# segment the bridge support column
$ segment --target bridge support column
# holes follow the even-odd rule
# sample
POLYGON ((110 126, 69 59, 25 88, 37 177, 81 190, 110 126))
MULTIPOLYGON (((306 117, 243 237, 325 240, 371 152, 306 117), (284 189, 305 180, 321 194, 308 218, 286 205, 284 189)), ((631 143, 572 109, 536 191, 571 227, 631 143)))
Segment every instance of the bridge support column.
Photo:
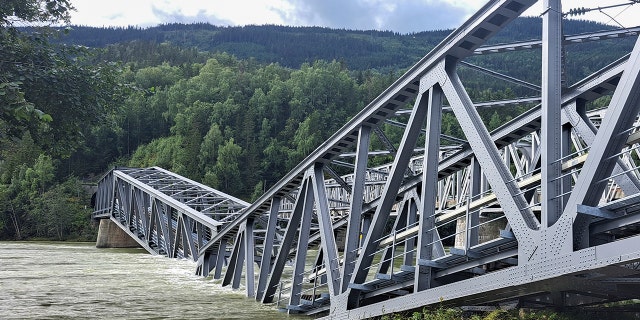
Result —
POLYGON ((123 230, 117 225, 109 219, 101 219, 100 222, 96 244, 96 248, 137 248, 141 246, 123 230))
POLYGON ((495 219, 495 216, 484 215, 478 217, 478 222, 474 223, 470 223, 471 229, 467 229, 467 221, 465 217, 458 218, 456 222, 456 231, 454 247, 466 250, 475 245, 499 238, 500 236, 500 231, 505 229, 506 225, 506 222, 501 220, 489 222, 488 221, 495 219), (467 232, 475 235, 467 236, 467 232), (469 245, 467 245, 467 241, 469 241, 469 245))

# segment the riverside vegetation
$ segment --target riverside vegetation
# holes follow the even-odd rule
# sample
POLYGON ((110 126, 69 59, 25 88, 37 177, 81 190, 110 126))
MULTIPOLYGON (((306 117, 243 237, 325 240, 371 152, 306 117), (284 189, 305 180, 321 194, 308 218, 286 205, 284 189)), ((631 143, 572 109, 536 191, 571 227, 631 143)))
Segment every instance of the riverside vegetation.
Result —
MULTIPOLYGON (((375 318, 378 320, 579 320, 588 319, 611 320, 627 320, 638 319, 640 316, 640 312, 629 309, 624 312, 612 312, 605 308, 585 310, 577 310, 558 312, 552 310, 540 309, 496 309, 492 311, 479 312, 463 311, 457 308, 445 308, 440 306, 433 309, 426 308, 420 311, 393 314, 375 318)), ((626 305, 634 305, 636 302, 631 301, 616 303, 610 304, 619 306, 626 305)))
POLYGON ((520 309, 509 310, 497 309, 493 311, 487 312, 466 313, 459 309, 447 308, 438 308, 434 310, 425 309, 420 312, 417 311, 410 314, 399 314, 385 315, 378 320, 577 320, 581 318, 566 314, 560 314, 552 311, 538 310, 531 310, 527 311, 520 309))

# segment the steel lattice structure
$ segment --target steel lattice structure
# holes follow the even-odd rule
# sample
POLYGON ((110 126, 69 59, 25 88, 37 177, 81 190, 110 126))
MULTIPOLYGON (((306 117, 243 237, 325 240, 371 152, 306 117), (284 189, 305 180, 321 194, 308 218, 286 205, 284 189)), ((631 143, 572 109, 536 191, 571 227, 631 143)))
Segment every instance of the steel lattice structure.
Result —
MULTIPOLYGON (((528 307, 562 306, 573 307, 638 298, 640 250, 640 137, 638 117, 640 105, 640 45, 637 41, 631 52, 590 76, 563 88, 562 47, 574 43, 637 37, 640 28, 606 31, 585 35, 564 36, 561 31, 562 10, 560 0, 544 0, 543 40, 501 45, 484 44, 537 1, 533 0, 496 0, 485 5, 253 204, 245 204, 227 195, 222 197, 235 204, 228 219, 215 212, 209 219, 184 218, 191 209, 179 204, 193 203, 193 195, 178 200, 161 195, 162 187, 149 188, 132 183, 150 169, 115 170, 101 182, 97 214, 112 210, 109 216, 134 230, 142 220, 145 230, 161 230, 146 224, 136 208, 171 206, 187 223, 180 236, 198 240, 185 251, 179 241, 165 246, 176 252, 190 252, 198 264, 197 273, 221 280, 221 286, 243 287, 248 297, 297 313, 326 316, 333 319, 364 318, 436 304, 475 306, 510 304, 528 307), (479 55, 538 49, 541 53, 541 86, 472 65, 466 60, 479 55), (538 95, 497 102, 472 102, 458 73, 464 67, 534 90, 538 95), (521 115, 489 133, 477 110, 485 106, 531 104, 521 115), (442 135, 443 113, 452 113, 464 134, 464 139, 442 135), (608 108, 586 111, 589 103, 606 95, 612 96, 608 108), (380 128, 390 124, 402 131, 401 141, 391 141, 380 128), (388 165, 371 167, 368 160, 383 153, 392 160, 388 165), (373 140, 387 146, 387 151, 372 150, 373 140), (145 200, 133 200, 139 192, 145 200)), ((217 200, 202 200, 200 208, 213 208, 217 200)), ((162 179, 154 176, 143 184, 159 186, 162 179)))
POLYGON ((233 220, 243 208, 250 204, 226 194, 157 167, 140 169, 132 168, 115 168, 105 175, 99 183, 95 201, 95 210, 91 217, 95 219, 110 218, 150 253, 164 255, 168 257, 187 258, 198 261, 199 252, 227 221, 233 220))

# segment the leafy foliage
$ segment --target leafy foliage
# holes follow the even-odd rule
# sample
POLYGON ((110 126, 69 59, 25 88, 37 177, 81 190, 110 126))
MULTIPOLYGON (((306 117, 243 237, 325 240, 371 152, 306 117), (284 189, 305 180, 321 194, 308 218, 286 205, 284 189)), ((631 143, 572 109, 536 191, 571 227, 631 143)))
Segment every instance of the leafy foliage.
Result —
POLYGON ((477 312, 473 313, 469 312, 465 313, 461 309, 455 308, 445 308, 440 306, 434 309, 428 309, 426 308, 421 311, 416 311, 410 314, 397 313, 397 314, 386 315, 379 318, 381 320, 472 320, 561 320, 565 320, 582 319, 582 315, 570 313, 560 313, 549 310, 536 310, 514 309, 508 310, 498 309, 488 312, 477 312))
POLYGON ((49 23, 53 23, 61 21, 65 22, 69 22, 70 15, 70 11, 74 10, 71 4, 68 0, 4 0, 0 5, 0 27, 4 27, 12 25, 15 19, 31 22, 49 23))
POLYGON ((86 230, 92 230, 87 214, 85 192, 81 190, 79 181, 71 176, 58 174, 57 169, 61 160, 75 152, 84 141, 83 131, 88 131, 109 116, 125 91, 115 64, 87 64, 85 58, 90 52, 86 49, 55 44, 50 41, 57 33, 46 27, 30 28, 16 28, 14 24, 35 23, 39 25, 68 21, 69 13, 73 8, 67 0, 6 0, 0 4, 0 239, 45 238, 67 239, 71 237, 82 237, 86 230))

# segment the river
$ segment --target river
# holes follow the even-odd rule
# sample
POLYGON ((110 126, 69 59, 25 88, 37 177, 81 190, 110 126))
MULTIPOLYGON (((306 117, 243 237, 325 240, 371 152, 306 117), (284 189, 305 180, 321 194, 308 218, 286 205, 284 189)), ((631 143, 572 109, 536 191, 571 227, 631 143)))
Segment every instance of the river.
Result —
POLYGON ((142 249, 97 249, 93 243, 43 242, 0 242, 0 319, 257 319, 261 320, 278 319, 313 319, 305 316, 291 316, 276 310, 275 305, 264 305, 244 296, 244 291, 221 287, 218 281, 195 276, 195 262, 150 255, 142 249))

